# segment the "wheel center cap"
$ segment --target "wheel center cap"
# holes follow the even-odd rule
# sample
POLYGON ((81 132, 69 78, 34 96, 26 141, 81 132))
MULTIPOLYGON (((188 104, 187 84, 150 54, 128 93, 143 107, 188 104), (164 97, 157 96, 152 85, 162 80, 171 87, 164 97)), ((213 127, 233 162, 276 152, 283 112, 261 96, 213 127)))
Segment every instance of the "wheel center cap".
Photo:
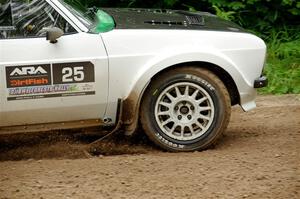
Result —
POLYGON ((180 108, 181 115, 182 114, 187 114, 189 112, 189 108, 186 106, 184 106, 180 108))

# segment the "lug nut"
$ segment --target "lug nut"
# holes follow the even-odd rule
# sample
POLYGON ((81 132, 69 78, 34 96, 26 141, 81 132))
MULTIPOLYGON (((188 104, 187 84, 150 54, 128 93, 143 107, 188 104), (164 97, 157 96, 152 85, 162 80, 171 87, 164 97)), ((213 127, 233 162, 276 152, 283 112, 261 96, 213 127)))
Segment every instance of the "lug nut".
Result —
POLYGON ((190 120, 193 118, 191 117, 193 116, 189 115, 186 117, 190 120))
POLYGON ((174 108, 176 111, 180 109, 179 108, 178 106, 174 106, 176 107, 174 108))
POLYGON ((195 109, 194 106, 191 106, 190 109, 193 110, 195 109))
POLYGON ((178 117, 178 120, 181 120, 182 118, 182 116, 180 114, 178 117))

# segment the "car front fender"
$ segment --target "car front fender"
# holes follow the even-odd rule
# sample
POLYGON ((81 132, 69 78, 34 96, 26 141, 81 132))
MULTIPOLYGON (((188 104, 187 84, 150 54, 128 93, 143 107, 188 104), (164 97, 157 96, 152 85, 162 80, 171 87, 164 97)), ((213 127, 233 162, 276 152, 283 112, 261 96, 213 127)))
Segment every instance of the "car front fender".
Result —
MULTIPOLYGON (((250 86, 251 88, 251 83, 246 81, 247 79, 232 60, 224 54, 214 49, 206 49, 200 52, 198 48, 197 51, 184 52, 176 51, 172 53, 164 51, 160 52, 159 55, 150 60, 149 62, 136 73, 134 83, 133 83, 129 93, 123 103, 123 113, 124 113, 122 118, 127 134, 132 134, 136 129, 138 121, 139 111, 139 106, 143 95, 152 78, 164 70, 179 65, 185 64, 191 66, 196 62, 208 63, 216 65, 221 67, 228 73, 229 73, 235 82, 238 82, 237 86, 240 93, 244 92, 248 94, 250 86)), ((181 47, 180 49, 185 49, 181 47)))

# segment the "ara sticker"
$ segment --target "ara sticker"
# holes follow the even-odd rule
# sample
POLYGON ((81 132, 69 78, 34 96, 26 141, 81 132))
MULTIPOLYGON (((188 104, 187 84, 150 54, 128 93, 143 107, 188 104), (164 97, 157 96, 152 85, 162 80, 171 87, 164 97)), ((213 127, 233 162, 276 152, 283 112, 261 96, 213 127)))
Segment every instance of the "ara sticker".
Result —
POLYGON ((50 64, 46 64, 44 65, 36 65, 18 66, 6 67, 6 78, 7 88, 25 87, 32 86, 51 85, 51 71, 50 64))
POLYGON ((63 63, 47 64, 37 65, 15 66, 6 67, 7 99, 9 101, 17 100, 36 99, 59 97, 79 96, 88 95, 95 95, 95 78, 94 65, 90 62, 75 62, 73 63, 63 63))

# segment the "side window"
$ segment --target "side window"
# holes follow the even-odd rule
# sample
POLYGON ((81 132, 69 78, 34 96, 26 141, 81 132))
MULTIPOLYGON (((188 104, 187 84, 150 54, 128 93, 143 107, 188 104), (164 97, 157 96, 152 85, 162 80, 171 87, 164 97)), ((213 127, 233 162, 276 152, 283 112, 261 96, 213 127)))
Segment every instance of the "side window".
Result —
POLYGON ((38 0, 26 1, 27 3, 21 0, 11 0, 1 5, 0 14, 1 18, 0 23, 0 38, 20 38, 41 37, 46 35, 44 28, 57 27, 63 30, 65 34, 69 34, 76 33, 76 30, 44 0, 38 0), (2 16, 3 15, 6 17, 2 18, 2 16))
POLYGON ((15 29, 12 23, 12 17, 11 8, 11 4, 4 1, 5 2, 0 2, 0 39, 2 39, 7 37, 9 32, 14 31, 15 29))

